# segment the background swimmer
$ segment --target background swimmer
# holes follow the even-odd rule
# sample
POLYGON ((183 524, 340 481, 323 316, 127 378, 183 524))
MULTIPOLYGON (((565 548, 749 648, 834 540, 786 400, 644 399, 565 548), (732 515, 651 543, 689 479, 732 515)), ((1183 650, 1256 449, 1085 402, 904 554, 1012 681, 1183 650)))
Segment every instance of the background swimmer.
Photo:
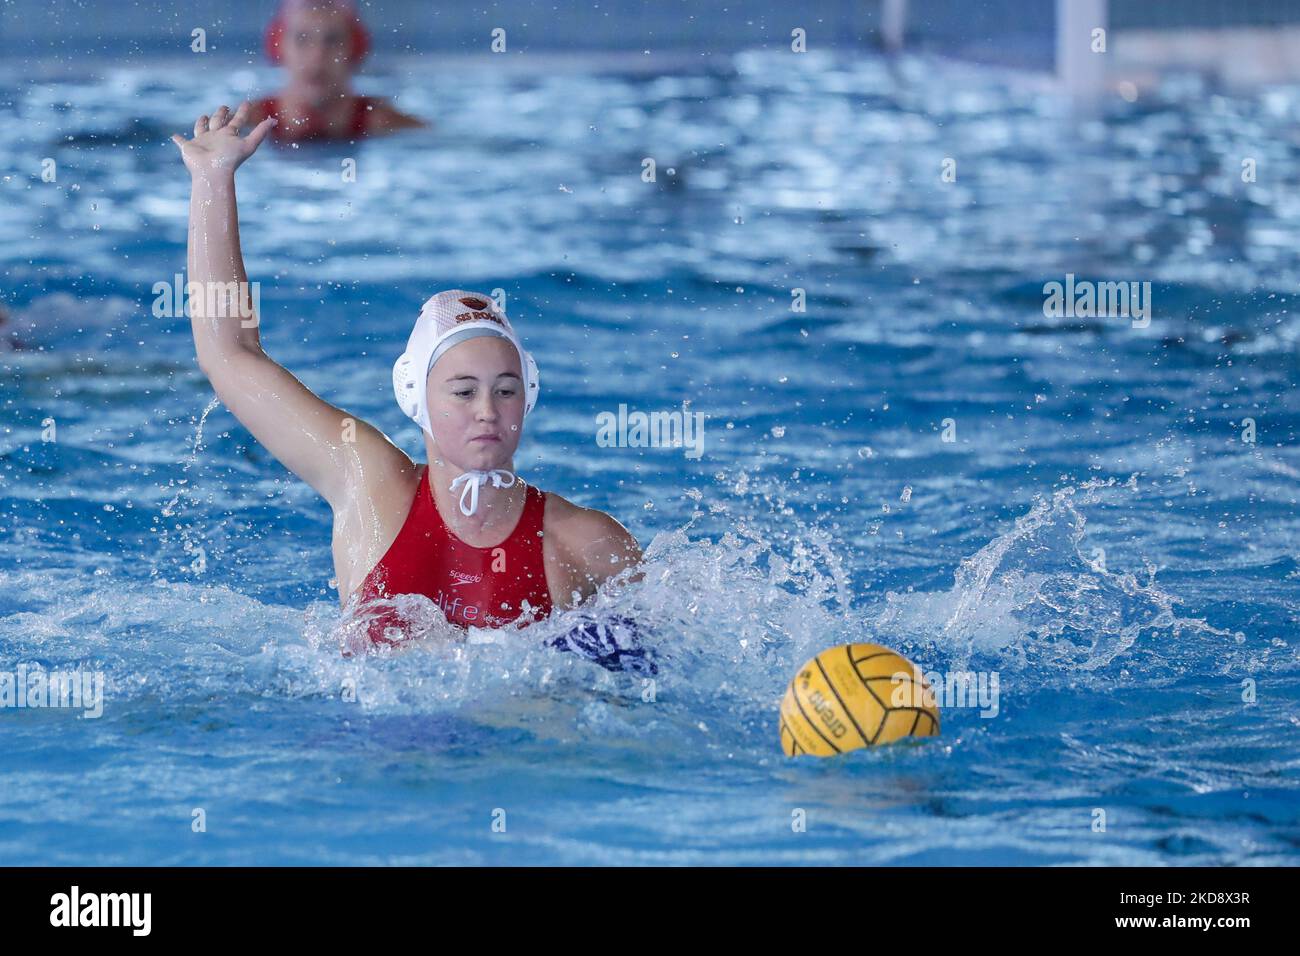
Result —
POLYGON ((253 105, 249 118, 253 125, 272 115, 280 121, 273 134, 277 140, 346 139, 390 133, 401 129, 427 127, 425 120, 400 112, 383 98, 357 95, 352 90, 352 76, 369 51, 370 36, 350 0, 285 0, 267 28, 265 43, 268 58, 287 68, 287 86, 277 94, 263 99, 253 105))
MULTIPOLYGON (((423 425, 428 474, 373 426, 320 399, 262 350, 256 320, 244 320, 252 301, 229 303, 224 315, 204 315, 206 295, 191 296, 192 328, 199 365, 226 406, 279 461, 328 500, 334 512, 333 548, 340 605, 344 606, 388 552, 421 502, 416 491, 428 488, 434 511, 419 520, 442 521, 458 541, 472 549, 498 549, 519 525, 530 497, 540 505, 539 492, 513 477, 513 455, 521 437, 523 417, 531 405, 537 370, 496 308, 460 291, 437 295, 427 303, 403 359, 419 354, 414 372, 400 361, 398 367, 424 390, 424 403, 402 401, 404 410, 423 425), (502 330, 450 343, 447 336, 465 334, 460 322, 502 330)), ((192 175, 188 262, 191 288, 248 288, 239 240, 234 173, 273 129, 275 118, 266 118, 241 137, 252 109, 244 102, 233 115, 225 106, 195 122, 193 139, 173 136, 192 175)), ((555 607, 571 607, 592 594, 604 580, 641 560, 641 550, 632 535, 611 515, 574 505, 556 494, 545 494, 542 546, 546 599, 555 607)), ((500 590, 520 586, 506 554, 506 565, 478 584, 491 601, 500 590)))

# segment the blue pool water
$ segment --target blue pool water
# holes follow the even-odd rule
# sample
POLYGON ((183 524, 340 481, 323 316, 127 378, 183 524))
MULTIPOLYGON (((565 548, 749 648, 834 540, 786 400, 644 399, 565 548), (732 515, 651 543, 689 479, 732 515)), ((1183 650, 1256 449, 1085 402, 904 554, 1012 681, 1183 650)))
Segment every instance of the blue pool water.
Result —
POLYGON ((261 289, 264 347, 324 398, 374 422, 414 455, 419 434, 393 403, 388 372, 422 300, 441 287, 499 289, 542 371, 543 392, 515 461, 528 481, 619 517, 648 549, 645 582, 601 598, 599 614, 632 614, 655 632, 662 662, 655 687, 539 645, 572 623, 562 614, 512 645, 435 642, 395 657, 342 658, 327 507, 267 455, 218 404, 196 366, 185 319, 153 316, 154 288, 184 269, 188 179, 168 138, 216 106, 271 87, 269 69, 68 65, 36 74, 11 63, 0 74, 0 299, 12 313, 0 362, 0 668, 94 669, 107 681, 101 718, 60 710, 0 709, 0 863, 285 864, 469 863, 1259 864, 1300 863, 1300 734, 1297 320, 1300 88, 1230 99, 1183 78, 1093 121, 1071 120, 1051 93, 1011 75, 934 61, 751 54, 660 77, 575 65, 550 73, 412 62, 366 80, 438 127, 356 147, 262 149, 239 174, 245 257, 261 289), (950 706, 939 738, 822 761, 781 756, 776 706, 797 666, 825 647, 870 640, 898 649, 928 671, 998 672, 998 715, 950 706), (594 440, 599 411, 681 409, 707 414, 702 458, 669 448, 604 448, 594 440), (1151 282, 1152 322, 1044 316, 1042 286, 1066 277, 1151 282), (806 289, 807 312, 790 311, 794 288, 806 289), (1242 182, 1242 159, 1256 160, 1257 182, 1242 182))

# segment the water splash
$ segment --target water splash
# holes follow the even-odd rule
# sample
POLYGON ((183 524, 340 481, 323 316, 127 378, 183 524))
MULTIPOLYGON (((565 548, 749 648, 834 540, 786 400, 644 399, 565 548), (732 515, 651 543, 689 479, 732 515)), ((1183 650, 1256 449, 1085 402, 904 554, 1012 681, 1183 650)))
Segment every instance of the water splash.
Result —
MULTIPOLYGON (((173 564, 196 576, 202 576, 207 568, 207 553, 201 542, 203 538, 195 522, 178 521, 168 525, 160 521, 158 535, 158 558, 151 564, 150 575, 157 577, 165 564, 164 554, 173 546, 173 539, 178 540, 183 553, 192 559, 188 562, 183 558, 172 558, 173 564)), ((209 415, 220 405, 220 400, 214 396, 204 409, 196 425, 188 453, 181 463, 181 476, 170 483, 176 488, 173 497, 159 510, 160 517, 165 519, 176 518, 190 506, 197 506, 199 502, 189 475, 203 447, 203 430, 209 415)))
POLYGON ((1137 477, 1122 484, 1113 478, 1055 490, 1049 497, 1036 496, 1029 511, 1015 520, 1014 529, 998 536, 959 565, 950 591, 900 594, 891 591, 874 617, 873 629, 947 660, 954 669, 978 665, 1033 672, 1041 681, 1079 681, 1095 674, 1099 681, 1119 667, 1127 677, 1133 669, 1150 681, 1172 677, 1186 664, 1205 652, 1202 642, 1212 642, 1221 661, 1233 657, 1244 663, 1249 652, 1241 650, 1242 635, 1215 627, 1203 620, 1179 616, 1174 610, 1178 600, 1155 583, 1156 567, 1144 560, 1144 581, 1132 572, 1108 571, 1102 563, 1085 556, 1082 549, 1087 521, 1080 509, 1099 503, 1107 493, 1138 493, 1137 477))

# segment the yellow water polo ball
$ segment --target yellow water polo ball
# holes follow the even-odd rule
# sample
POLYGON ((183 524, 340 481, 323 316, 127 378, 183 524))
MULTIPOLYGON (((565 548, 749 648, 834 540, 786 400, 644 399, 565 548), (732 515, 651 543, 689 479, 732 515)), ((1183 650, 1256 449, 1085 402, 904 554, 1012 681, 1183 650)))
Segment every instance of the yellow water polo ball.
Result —
POLYGON ((939 709, 932 691, 917 667, 897 653, 877 644, 852 644, 827 649, 801 667, 787 689, 780 710, 780 741, 786 756, 810 755, 827 757, 870 746, 889 743, 910 736, 934 736, 939 734, 939 709))

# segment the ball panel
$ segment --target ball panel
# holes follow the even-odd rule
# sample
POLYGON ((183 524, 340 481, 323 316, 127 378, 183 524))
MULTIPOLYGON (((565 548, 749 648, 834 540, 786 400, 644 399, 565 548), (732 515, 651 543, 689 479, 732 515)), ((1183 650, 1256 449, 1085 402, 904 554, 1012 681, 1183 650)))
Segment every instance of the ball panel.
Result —
POLYGON ((796 744, 803 752, 817 756, 833 756, 841 751, 824 736, 816 725, 810 721, 809 716, 803 709, 792 685, 787 691, 782 704, 781 715, 796 744))
POLYGON ((933 710, 937 708, 937 702, 931 689, 927 683, 917 683, 909 677, 896 679, 901 675, 897 674, 886 677, 874 677, 862 683, 869 687, 874 686, 874 690, 878 697, 882 698, 884 706, 888 709, 899 708, 912 708, 933 710))
POLYGON ((873 695, 862 693, 863 688, 856 675, 847 656, 824 652, 813 661, 820 673, 828 693, 832 695, 838 714, 842 715, 841 722, 847 722, 852 728, 851 743, 844 749, 854 749, 867 745, 877 732, 884 715, 883 709, 873 695))
POLYGON ((854 663, 860 679, 867 680, 883 677, 891 677, 897 673, 901 673, 910 678, 921 680, 922 676, 914 666, 904 658, 894 652, 872 655, 867 658, 860 658, 854 663))
POLYGON ((780 719, 780 730, 782 749, 786 756, 796 756, 806 752, 798 743, 784 718, 780 719))
POLYGON ((816 660, 803 671, 793 684, 794 699, 809 726, 837 753, 860 746, 854 738, 852 726, 816 660))
POLYGON ((854 645, 847 645, 855 664, 873 657, 888 654, 896 653, 880 645, 872 644, 852 644, 854 645))
POLYGON ((888 713, 876 744, 890 743, 910 734, 916 722, 918 712, 911 709, 894 709, 888 713))

